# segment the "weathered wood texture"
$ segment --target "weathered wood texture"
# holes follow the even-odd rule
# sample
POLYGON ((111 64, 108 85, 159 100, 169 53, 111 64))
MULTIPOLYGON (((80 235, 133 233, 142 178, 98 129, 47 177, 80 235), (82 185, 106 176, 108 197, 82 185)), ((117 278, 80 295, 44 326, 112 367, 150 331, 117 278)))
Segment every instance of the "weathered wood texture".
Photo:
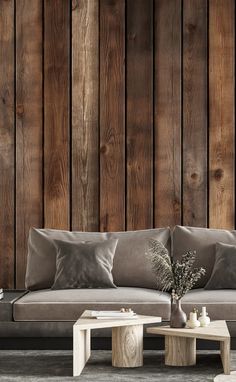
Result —
POLYGON ((26 267, 28 235, 30 226, 41 227, 43 222, 43 213, 42 166, 42 4, 40 0, 33 1, 29 0, 21 0, 16 3, 16 191, 16 244, 17 248, 16 259, 16 284, 17 288, 23 288, 26 267))
POLYGON ((44 3, 44 222, 46 227, 62 229, 70 229, 70 191, 69 180, 70 176, 69 163, 69 125, 70 73, 69 69, 70 65, 69 59, 70 53, 70 2, 63 0, 45 0, 44 3))
POLYGON ((230 375, 231 370, 230 369, 231 363, 230 348, 231 350, 230 343, 230 339, 223 340, 225 341, 220 342, 220 346, 222 365, 223 363, 224 374, 229 375, 230 375))
POLYGON ((154 114, 155 122, 154 126, 155 140, 154 139, 155 147, 154 153, 155 157, 155 188, 154 192, 155 210, 155 218, 154 222, 156 227, 165 225, 168 226, 174 226, 181 223, 181 116, 181 0, 155 0, 155 72, 154 84, 155 94, 154 114))
POLYGON ((235 38, 234 33, 235 23, 234 12, 235 4, 234 0, 210 0, 209 3, 209 178, 209 223, 211 227, 220 228, 234 228, 235 224, 235 166, 234 162, 235 154, 235 99, 234 90, 235 70, 234 53, 235 38))
POLYGON ((177 337, 169 335, 165 336, 165 365, 172 366, 190 366, 196 364, 196 338, 177 337))
POLYGON ((183 115, 183 206, 183 224, 191 226, 199 226, 203 227, 207 226, 207 0, 184 0, 183 5, 183 107, 182 111, 183 115))
POLYGON ((134 325, 132 326, 125 326, 114 328, 112 328, 112 365, 115 367, 139 367, 143 366, 143 325, 134 325))
POLYGON ((187 328, 175 329, 168 326, 151 327, 147 328, 147 333, 158 335, 165 335, 165 361, 166 365, 175 366, 184 366, 196 364, 196 339, 200 339, 214 341, 220 341, 221 356, 225 375, 226 374, 230 374, 230 335, 226 321, 222 320, 212 321, 210 326, 195 328, 190 330, 187 328))
POLYGON ((1 287, 14 287, 14 197, 14 0, 10 1, 1 1, 0 4, 0 92, 0 283, 1 287))
POLYGON ((99 119, 99 105, 98 101, 99 81, 99 9, 98 0, 77 0, 72 2, 72 137, 72 207, 72 229, 76 230, 95 231, 99 230, 99 155, 98 151, 99 119))
POLYGON ((128 230, 149 228, 153 226, 153 2, 149 0, 144 1, 140 0, 135 1, 135 6, 133 0, 127 0, 127 108, 127 124, 126 128, 127 134, 127 211, 126 218, 128 230))
POLYGON ((100 3, 100 230, 103 231, 125 230, 125 60, 125 0, 101 0, 100 3))
POLYGON ((27 239, 30 226, 92 231, 114 231, 155 227, 178 224, 230 228, 235 228, 235 97, 234 93, 235 71, 235 5, 233 0, 34 0, 0 1, 0 236, 0 287, 23 287, 27 254, 27 239))

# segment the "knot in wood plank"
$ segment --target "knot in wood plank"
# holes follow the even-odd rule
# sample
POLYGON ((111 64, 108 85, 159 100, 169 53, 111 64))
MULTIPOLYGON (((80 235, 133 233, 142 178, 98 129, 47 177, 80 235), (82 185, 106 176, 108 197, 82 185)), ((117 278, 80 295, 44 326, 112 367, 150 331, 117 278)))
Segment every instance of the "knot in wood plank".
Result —
POLYGON ((219 181, 223 178, 224 174, 224 173, 223 169, 218 168, 218 169, 215 170, 214 174, 214 178, 218 181, 219 181))
POLYGON ((22 104, 18 104, 16 107, 16 113, 18 117, 22 117, 24 113, 24 105, 22 104))

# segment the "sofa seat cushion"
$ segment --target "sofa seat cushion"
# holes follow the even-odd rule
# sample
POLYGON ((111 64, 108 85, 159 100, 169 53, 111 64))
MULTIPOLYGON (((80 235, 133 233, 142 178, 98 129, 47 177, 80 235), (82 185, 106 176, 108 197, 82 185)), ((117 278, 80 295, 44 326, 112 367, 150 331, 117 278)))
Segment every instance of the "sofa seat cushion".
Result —
POLYGON ((201 307, 205 305, 210 318, 213 320, 235 320, 236 314, 236 295, 235 290, 230 290, 224 289, 215 291, 215 290, 194 289, 189 292, 183 297, 182 302, 182 309, 188 314, 195 306, 198 310, 200 314, 201 310, 201 307))
POLYGON ((150 289, 127 287, 120 287, 116 289, 84 289, 62 290, 48 290, 34 291, 30 292, 24 296, 15 303, 13 312, 15 321, 76 321, 85 309, 96 310, 116 310, 122 307, 132 308, 137 313, 146 315, 161 316, 164 321, 170 318, 170 295, 162 292, 150 289))
POLYGON ((234 230, 230 231, 221 229, 211 229, 205 228, 193 227, 175 226, 173 233, 173 257, 175 260, 180 259, 183 254, 190 250, 196 250, 196 260, 194 266, 198 267, 202 267, 206 269, 206 274, 196 283, 196 288, 201 288, 205 286, 211 276, 215 261, 216 243, 219 242, 227 244, 236 245, 236 231, 234 230))

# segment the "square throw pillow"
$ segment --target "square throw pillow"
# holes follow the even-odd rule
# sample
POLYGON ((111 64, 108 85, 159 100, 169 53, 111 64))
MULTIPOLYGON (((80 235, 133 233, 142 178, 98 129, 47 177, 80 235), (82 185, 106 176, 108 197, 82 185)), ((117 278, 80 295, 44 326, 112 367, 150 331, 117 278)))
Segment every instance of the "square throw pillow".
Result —
POLYGON ((118 240, 108 240, 101 242, 95 242, 77 243, 55 240, 55 244, 57 248, 56 271, 54 283, 51 289, 68 289, 91 288, 114 288, 116 287, 114 283, 112 274, 113 260, 118 240))
POLYGON ((32 290, 47 289, 53 285, 56 271, 56 265, 57 249, 54 240, 68 241, 78 243, 88 241, 95 242, 104 241, 106 238, 106 234, 100 233, 73 232, 69 231, 50 229, 43 229, 31 228, 29 233, 28 246, 27 266, 26 268, 25 285, 26 289, 32 290))
POLYGON ((216 248, 215 263, 213 269, 212 274, 209 280, 204 289, 210 290, 225 289, 236 289, 236 245, 233 245, 221 243, 216 243, 216 248))

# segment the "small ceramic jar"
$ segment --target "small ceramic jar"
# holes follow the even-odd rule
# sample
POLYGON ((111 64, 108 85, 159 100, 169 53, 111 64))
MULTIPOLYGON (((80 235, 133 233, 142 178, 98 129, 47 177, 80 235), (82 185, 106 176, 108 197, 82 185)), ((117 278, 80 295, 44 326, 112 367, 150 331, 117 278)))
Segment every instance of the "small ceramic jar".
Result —
POLYGON ((200 323, 198 319, 197 318, 197 312, 193 311, 195 312, 190 312, 190 317, 188 321, 187 322, 187 327, 192 329, 196 328, 200 326, 200 323))
POLYGON ((204 327, 209 325, 210 323, 210 318, 208 317, 208 313, 206 311, 206 307, 202 307, 202 312, 201 312, 199 320, 200 322, 201 327, 204 327))

